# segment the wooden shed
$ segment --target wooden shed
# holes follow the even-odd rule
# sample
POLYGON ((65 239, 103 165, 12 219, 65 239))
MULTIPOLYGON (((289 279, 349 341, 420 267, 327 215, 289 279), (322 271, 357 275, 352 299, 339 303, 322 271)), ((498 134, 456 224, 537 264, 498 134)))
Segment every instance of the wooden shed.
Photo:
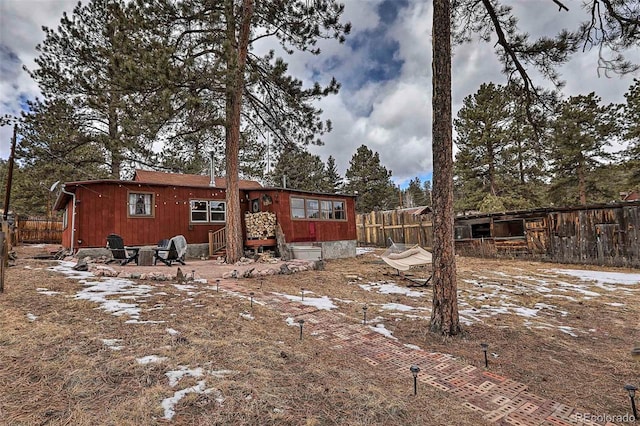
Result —
POLYGON ((456 253, 463 255, 495 257, 500 256, 515 256, 569 263, 587 263, 617 266, 640 267, 640 201, 561 208, 550 208, 487 214, 459 217, 455 219, 456 253))
MULTIPOLYGON (((155 245, 160 240, 183 234, 189 244, 199 244, 210 243, 211 234, 226 229, 226 183, 224 178, 212 178, 208 176, 177 174, 137 170, 133 180, 129 181, 113 180, 101 180, 66 183, 55 204, 55 210, 63 211, 62 245, 73 250, 87 247, 105 247, 107 234, 114 233, 121 235, 128 246, 155 245)), ((271 245, 274 235, 261 235, 257 238, 251 238, 246 234, 245 218, 257 213, 269 213, 274 216, 286 243, 338 241, 352 240, 355 248, 355 198, 351 195, 314 193, 285 188, 264 188, 257 181, 241 180, 239 184, 245 243, 250 247, 271 245)))

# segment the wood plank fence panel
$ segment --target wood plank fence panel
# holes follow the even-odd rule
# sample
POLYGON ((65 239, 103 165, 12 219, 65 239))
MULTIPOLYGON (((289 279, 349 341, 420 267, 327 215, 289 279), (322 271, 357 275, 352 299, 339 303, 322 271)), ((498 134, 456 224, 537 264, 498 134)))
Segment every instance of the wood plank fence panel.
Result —
POLYGON ((357 215, 356 220, 357 240, 360 245, 383 247, 388 247, 390 244, 389 238, 394 241, 392 242, 413 245, 417 244, 427 249, 431 248, 433 241, 433 228, 431 219, 425 215, 413 215, 407 212, 395 211, 387 211, 385 212, 374 212, 357 215))
POLYGON ((30 218, 28 219, 18 219, 16 222, 15 233, 16 231, 16 239, 18 243, 38 243, 61 244, 62 240, 63 223, 60 220, 47 218, 30 218))

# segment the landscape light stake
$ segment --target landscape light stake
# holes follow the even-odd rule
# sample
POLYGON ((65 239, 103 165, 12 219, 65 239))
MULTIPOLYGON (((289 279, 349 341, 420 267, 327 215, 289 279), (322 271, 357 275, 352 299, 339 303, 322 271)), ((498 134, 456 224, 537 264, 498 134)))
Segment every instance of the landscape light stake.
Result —
POLYGON ((484 353, 485 368, 488 368, 488 361, 487 354, 488 344, 486 343, 481 343, 480 346, 481 346, 484 353))
POLYGON ((250 305, 252 309, 253 307, 253 302, 254 292, 250 292, 250 305))
POLYGON ((260 278, 260 287, 258 288, 262 289, 263 285, 263 283, 264 279, 262 278, 260 278))
POLYGON ((417 395, 417 376, 420 370, 420 368, 416 365, 412 365, 410 368, 410 370, 413 376, 414 382, 414 396, 417 395))
POLYGON ((216 279, 216 292, 219 292, 219 286, 220 280, 218 279, 216 279))
POLYGON ((300 340, 304 339, 303 338, 303 327, 304 321, 305 320, 301 319, 297 322, 300 324, 300 340))
POLYGON ((364 305, 362 309, 363 309, 363 324, 366 325, 367 321, 367 309, 368 309, 367 305, 364 305))
POLYGON ((301 288, 301 300, 304 301, 304 288, 301 288))
POLYGON ((195 270, 192 270, 191 273, 191 280, 193 281, 195 278, 195 270))
POLYGON ((639 418, 638 417, 637 411, 635 403, 635 392, 639 389, 635 386, 630 384, 624 385, 624 389, 627 390, 630 398, 631 406, 634 418, 635 419, 639 418))

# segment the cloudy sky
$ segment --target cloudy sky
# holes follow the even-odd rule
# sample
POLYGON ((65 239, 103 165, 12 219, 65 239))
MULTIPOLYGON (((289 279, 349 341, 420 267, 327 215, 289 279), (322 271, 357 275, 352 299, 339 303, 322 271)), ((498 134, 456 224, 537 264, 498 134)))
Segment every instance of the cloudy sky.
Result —
MULTIPOLYGON (((287 58, 292 74, 310 83, 315 77, 327 82, 333 75, 343 84, 339 95, 323 99, 319 105, 324 111, 325 117, 332 120, 335 129, 324 138, 325 146, 311 149, 325 160, 330 154, 335 158, 340 173, 344 174, 356 149, 363 144, 379 154, 382 164, 393 172, 393 181, 404 186, 409 179, 418 176, 424 181, 432 172, 431 145, 431 2, 427 0, 343 0, 346 6, 344 18, 352 23, 353 29, 345 44, 322 43, 322 55, 315 57, 297 54, 287 58)), ((43 39, 42 26, 56 27, 63 11, 71 12, 76 0, 0 0, 0 114, 19 112, 25 100, 38 96, 38 88, 22 69, 22 65, 33 68, 36 44, 43 39)), ((492 44, 473 43, 455 47, 453 69, 453 107, 455 116, 465 96, 474 93, 484 81, 505 84, 506 80, 500 73, 501 67, 494 55, 492 44)), ((634 76, 614 77, 597 76, 597 52, 580 53, 561 70, 566 86, 563 91, 566 97, 595 91, 605 102, 622 102, 634 76)), ((579 0, 564 0, 571 11, 561 13, 551 0, 512 0, 502 2, 513 6, 515 13, 520 19, 520 27, 532 35, 551 35, 563 28, 573 29, 586 15, 579 0)), ((8 158, 12 130, 6 126, 0 129, 0 158, 8 158)), ((632 57, 640 62, 640 55, 637 48, 632 57)), ((536 83, 545 84, 543 80, 537 78, 536 83)))

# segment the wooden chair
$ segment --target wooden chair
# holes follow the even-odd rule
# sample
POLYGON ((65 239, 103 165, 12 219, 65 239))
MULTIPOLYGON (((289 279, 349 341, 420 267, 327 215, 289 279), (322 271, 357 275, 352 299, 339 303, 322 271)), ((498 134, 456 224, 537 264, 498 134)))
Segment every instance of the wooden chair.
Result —
POLYGON ((156 265, 158 260, 168 266, 172 266, 172 262, 177 262, 185 266, 184 255, 180 256, 177 251, 174 239, 173 238, 169 240, 162 240, 158 243, 158 247, 154 248, 154 265, 156 265))
POLYGON ((111 251, 113 258, 106 262, 107 263, 118 261, 120 262, 122 266, 123 266, 133 261, 138 265, 139 248, 125 247, 122 237, 116 234, 111 234, 107 236, 107 246, 111 251))

